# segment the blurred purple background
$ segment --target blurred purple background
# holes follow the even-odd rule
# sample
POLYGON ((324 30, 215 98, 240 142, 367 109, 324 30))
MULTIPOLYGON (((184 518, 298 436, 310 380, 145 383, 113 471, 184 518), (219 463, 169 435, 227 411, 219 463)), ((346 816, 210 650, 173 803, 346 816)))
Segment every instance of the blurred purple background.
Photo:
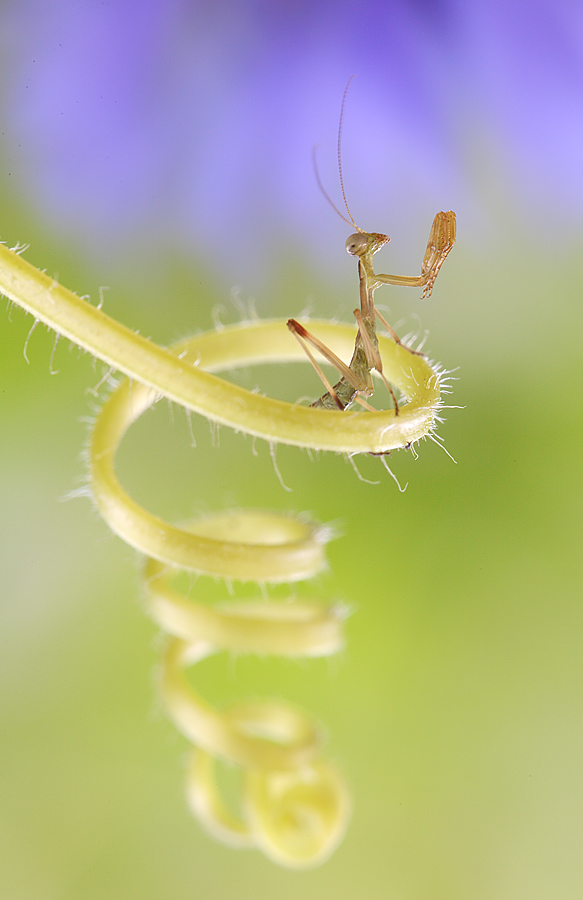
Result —
POLYGON ((335 154, 340 103, 347 78, 354 73, 344 124, 344 176, 353 216, 364 229, 406 232, 412 221, 421 221, 424 234, 436 209, 455 208, 467 241, 496 240, 496 212, 507 204, 522 211, 535 237, 549 240, 583 219, 583 6, 578 2, 466 2, 459 0, 368 2, 199 2, 150 0, 140 3, 23 0, 3 11, 0 40, 4 60, 0 160, 14 192, 28 199, 44 223, 88 253, 122 255, 131 243, 143 238, 219 267, 228 283, 258 273, 276 241, 289 241, 314 259, 332 257, 346 229, 333 215, 318 190, 312 169, 311 148, 318 142, 322 180, 340 207, 335 154))

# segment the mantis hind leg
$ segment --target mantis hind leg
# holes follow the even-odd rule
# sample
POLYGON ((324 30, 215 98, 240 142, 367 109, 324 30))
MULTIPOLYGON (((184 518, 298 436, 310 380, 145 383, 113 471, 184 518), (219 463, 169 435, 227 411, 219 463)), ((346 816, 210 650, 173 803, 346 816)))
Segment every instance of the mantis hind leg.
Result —
POLYGON ((359 349, 359 334, 357 338, 355 350, 350 365, 343 362, 336 354, 295 319, 291 319, 286 323, 289 329, 299 342, 312 365, 327 389, 326 393, 311 405, 315 407, 344 410, 356 401, 369 410, 373 409, 363 398, 374 393, 366 356, 363 348, 359 349), (328 379, 312 353, 310 345, 320 353, 328 363, 335 367, 342 377, 334 386, 328 379))

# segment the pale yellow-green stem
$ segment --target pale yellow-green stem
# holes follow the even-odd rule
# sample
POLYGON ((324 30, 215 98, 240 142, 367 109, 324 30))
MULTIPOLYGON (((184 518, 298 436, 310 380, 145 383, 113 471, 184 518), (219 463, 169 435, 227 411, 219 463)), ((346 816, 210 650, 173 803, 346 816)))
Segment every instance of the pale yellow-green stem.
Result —
MULTIPOLYGON (((20 256, 0 245, 0 291, 51 328, 111 366, 168 398, 212 420, 270 441, 346 453, 382 453, 405 446, 422 438, 433 428, 440 395, 439 378, 423 356, 412 354, 407 348, 388 339, 379 338, 385 374, 409 400, 397 418, 393 410, 374 412, 355 410, 345 412, 314 409, 263 397, 228 383, 211 374, 214 370, 259 363, 305 361, 305 355, 288 333, 283 321, 247 323, 202 335, 190 345, 185 358, 179 358, 182 342, 171 352, 134 333, 30 265, 20 256)), ((354 326, 310 320, 310 330, 339 356, 351 355, 354 343, 354 326)))
MULTIPOLYGON (((93 497, 104 519, 117 534, 148 557, 144 569, 149 607, 154 618, 170 636, 162 670, 162 695, 172 720, 197 749, 187 771, 187 793, 191 808, 212 834, 235 846, 256 846, 282 865, 301 867, 321 863, 333 850, 344 835, 350 808, 348 793, 338 770, 322 757, 320 731, 307 714, 280 701, 242 701, 219 711, 208 704, 185 679, 184 668, 221 649, 309 657, 332 653, 342 646, 342 610, 336 606, 325 607, 308 599, 282 606, 260 600, 214 607, 187 599, 172 586, 172 573, 178 568, 231 579, 262 582, 291 582, 310 578, 324 566, 324 546, 330 535, 327 529, 301 518, 256 510, 234 510, 208 516, 178 528, 141 508, 124 491, 115 474, 115 454, 129 426, 161 396, 210 419, 272 442, 346 453, 380 453, 410 445, 433 431, 440 404, 440 377, 424 357, 389 338, 378 337, 385 377, 400 389, 407 401, 396 412, 355 409, 346 411, 309 408, 264 397, 231 384, 214 374, 224 369, 271 362, 307 360, 282 320, 249 322, 192 337, 165 349, 132 332, 27 263, 21 256, 0 245, 0 291, 58 333, 127 376, 107 400, 95 424, 90 443, 89 464, 93 497), (215 775, 216 759, 238 764, 245 772, 240 816, 231 812, 221 798, 215 775)), ((351 356, 355 327, 310 320, 309 330, 341 357, 351 356)))

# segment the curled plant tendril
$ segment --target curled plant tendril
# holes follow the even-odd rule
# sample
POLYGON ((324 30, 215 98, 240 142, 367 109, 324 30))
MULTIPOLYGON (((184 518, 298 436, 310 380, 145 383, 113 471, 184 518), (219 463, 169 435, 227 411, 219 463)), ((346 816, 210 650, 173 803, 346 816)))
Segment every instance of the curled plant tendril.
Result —
MULTIPOLYGON (((350 801, 339 772, 321 757, 321 735, 306 713, 276 701, 242 701, 224 710, 215 710, 188 685, 182 670, 221 649, 293 656, 316 656, 335 652, 342 644, 342 610, 306 602, 279 606, 259 601, 210 607, 186 598, 171 587, 172 568, 179 567, 210 575, 265 582, 289 582, 310 577, 322 568, 326 530, 302 519, 258 510, 235 510, 205 517, 182 529, 163 521, 137 506, 118 483, 114 470, 114 456, 126 430, 158 397, 152 389, 125 381, 108 400, 97 419, 91 441, 89 457, 93 492, 99 510, 112 528, 126 541, 148 555, 144 573, 148 602, 153 618, 171 638, 163 656, 161 685, 163 702, 171 719, 196 749, 187 773, 188 796, 192 810, 214 835, 235 846, 257 846, 278 862, 289 865, 314 864, 329 855, 343 835, 350 801), (245 771, 242 819, 235 819, 222 802, 215 776, 215 757, 237 765, 245 771)), ((198 355, 198 338, 179 348, 198 355)))
MULTIPOLYGON (((124 491, 115 474, 115 454, 129 426, 162 396, 215 421, 273 442, 346 453, 382 453, 408 445, 433 432, 440 407, 440 375, 423 356, 384 336, 378 338, 384 373, 408 401, 396 411, 336 410, 303 407, 261 396, 231 384, 214 374, 225 369, 270 362, 307 361, 302 348, 291 338, 284 320, 244 323, 184 340, 166 350, 129 330, 24 261, 22 257, 0 245, 0 291, 51 328, 127 376, 107 400, 94 426, 88 454, 91 484, 96 506, 112 530, 147 557, 144 574, 150 613, 169 638, 163 660, 161 686, 163 701, 172 720, 195 748, 187 771, 187 794, 191 809, 213 835, 235 846, 256 846, 280 864, 299 867, 320 863, 336 848, 345 831, 349 815, 349 796, 340 772, 323 757, 320 730, 306 713, 279 700, 243 700, 219 711, 198 695, 185 676, 185 670, 211 654, 224 650, 309 657, 335 653, 342 645, 342 610, 304 600, 280 606, 259 601, 208 606, 185 597, 172 584, 177 568, 228 579, 275 583, 307 580, 323 568, 327 530, 302 518, 256 510, 235 510, 207 516, 180 528, 144 510, 124 491), (243 772, 240 816, 234 815, 223 800, 215 771, 217 759, 236 764, 243 772)), ((311 320, 310 331, 340 356, 349 356, 354 342, 354 327, 311 320)))

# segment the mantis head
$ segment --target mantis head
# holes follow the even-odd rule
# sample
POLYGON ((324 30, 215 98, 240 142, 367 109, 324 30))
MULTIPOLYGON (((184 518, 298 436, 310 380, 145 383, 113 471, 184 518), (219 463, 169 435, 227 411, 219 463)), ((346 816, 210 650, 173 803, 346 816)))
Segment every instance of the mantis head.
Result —
POLYGON ((360 257, 373 255, 391 239, 388 236, 380 233, 367 233, 359 229, 356 233, 350 235, 345 244, 346 250, 351 255, 360 257))

